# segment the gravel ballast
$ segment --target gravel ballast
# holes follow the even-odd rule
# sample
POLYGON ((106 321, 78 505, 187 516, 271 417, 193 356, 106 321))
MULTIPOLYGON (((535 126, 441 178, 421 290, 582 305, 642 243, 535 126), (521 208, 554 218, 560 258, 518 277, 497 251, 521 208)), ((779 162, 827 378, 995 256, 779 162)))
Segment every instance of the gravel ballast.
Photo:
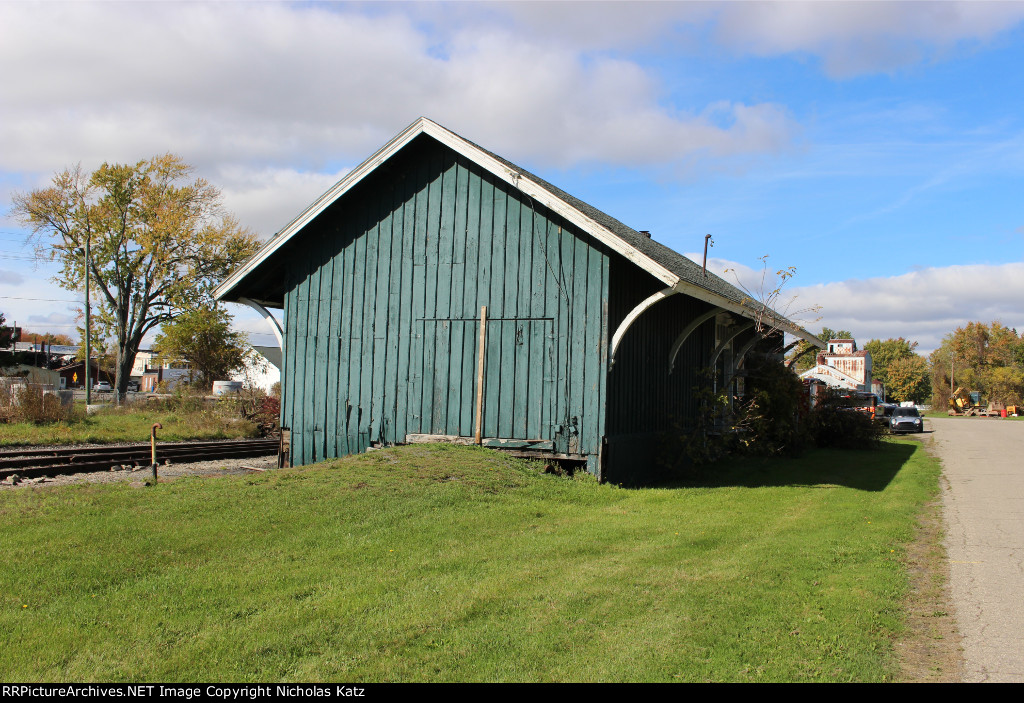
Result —
MULTIPOLYGON (((272 454, 267 456, 180 463, 160 464, 158 470, 159 481, 172 480, 182 476, 203 476, 210 477, 259 473, 259 469, 268 470, 277 469, 277 454, 272 454)), ((136 471, 130 470, 103 471, 34 478, 24 478, 15 483, 8 479, 0 483, 0 490, 14 490, 30 486, 45 487, 85 483, 101 483, 126 482, 143 485, 145 477, 149 475, 148 466, 136 471)))

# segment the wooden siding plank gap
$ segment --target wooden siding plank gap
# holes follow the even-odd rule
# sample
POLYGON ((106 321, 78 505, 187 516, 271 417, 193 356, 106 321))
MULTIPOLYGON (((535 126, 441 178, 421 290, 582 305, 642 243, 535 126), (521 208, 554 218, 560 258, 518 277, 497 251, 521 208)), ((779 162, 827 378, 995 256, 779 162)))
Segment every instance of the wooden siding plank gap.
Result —
POLYGON ((581 452, 590 455, 596 455, 600 448, 601 409, 603 402, 601 391, 601 378, 604 374, 604 368, 601 363, 603 346, 601 334, 603 319, 603 301, 606 296, 604 286, 604 264, 606 257, 597 247, 597 243, 593 242, 593 246, 588 247, 588 269, 587 273, 588 289, 584 334, 587 364, 585 370, 585 383, 586 397, 583 412, 581 432, 582 437, 581 452))
POLYGON ((351 343, 349 362, 353 367, 350 372, 347 413, 346 414, 346 434, 349 453, 358 453, 366 448, 361 446, 360 433, 363 371, 366 364, 366 350, 364 344, 365 337, 367 297, 367 248, 368 244, 366 233, 369 228, 368 221, 367 204, 364 199, 360 204, 355 235, 353 256, 354 260, 353 289, 354 293, 350 334, 351 343))
POLYGON ((519 317, 520 313, 518 309, 518 295, 520 286, 519 273, 519 259, 521 255, 521 240, 520 223, 522 204, 517 197, 517 193, 512 193, 507 196, 505 235, 506 250, 510 254, 505 257, 504 285, 504 304, 502 316, 506 318, 519 317))
POLYGON ((342 314, 341 307, 343 302, 344 272, 344 231, 338 223, 332 228, 332 275, 330 305, 330 325, 326 342, 328 346, 328 368, 326 394, 327 414, 325 422, 325 430, 328 434, 326 445, 326 455, 333 458, 339 456, 337 427, 338 421, 339 380, 342 371, 340 357, 340 342, 342 314))
POLYGON ((315 381, 316 373, 316 338, 318 327, 319 293, 322 260, 321 241, 319 237, 310 249, 312 265, 307 292, 307 305, 306 309, 308 318, 306 340, 306 365, 303 378, 305 393, 303 407, 302 440, 304 456, 304 463, 315 462, 317 458, 315 447, 316 441, 316 415, 315 411, 316 389, 315 381))
POLYGON ((428 214, 428 162, 424 160, 419 163, 417 169, 419 187, 416 192, 413 249, 413 276, 411 306, 410 375, 409 398, 408 402, 409 418, 407 433, 429 433, 429 425, 423 420, 423 378, 426 356, 425 325, 427 282, 426 262, 428 214))
POLYGON ((362 328, 362 347, 363 355, 360 363, 362 371, 360 383, 359 406, 360 414, 358 426, 360 434, 358 451, 364 452, 373 438, 373 429, 376 392, 375 378, 379 373, 380 359, 375 355, 376 335, 375 327, 377 307, 380 295, 381 278, 379 274, 380 256, 381 218, 383 196, 378 188, 375 196, 367 205, 368 220, 366 230, 366 268, 364 320, 362 328))
POLYGON ((414 268, 413 249, 415 222, 415 203, 416 183, 411 168, 405 180, 401 250, 401 297, 399 301, 397 317, 400 336, 398 362, 396 377, 395 442, 400 442, 408 432, 410 411, 409 396, 412 383, 411 370, 411 354, 413 330, 411 303, 413 296, 413 274, 414 268))
POLYGON ((389 188, 381 188, 381 199, 378 209, 379 217, 376 270, 376 295, 374 315, 372 355, 374 360, 371 387, 369 434, 371 442, 384 442, 385 418, 388 414, 387 402, 390 398, 387 393, 388 378, 389 328, 388 322, 392 295, 394 207, 396 194, 392 183, 389 188))
MULTIPOLYGON (((465 191, 466 205, 463 226, 465 230, 464 243, 465 252, 462 277, 463 281, 460 316, 468 320, 474 319, 479 312, 478 289, 480 238, 480 178, 470 165, 464 170, 466 180, 465 191)), ((479 354, 478 323, 466 323, 463 335, 461 379, 462 383, 462 398, 469 398, 470 402, 463 402, 460 408, 459 435, 466 435, 475 429, 476 360, 479 354)))
POLYGON ((333 240, 326 227, 322 231, 320 246, 321 251, 320 284, 318 295, 318 325, 316 341, 316 361, 314 382, 317 389, 314 406, 315 413, 314 417, 317 461, 328 457, 327 446, 329 434, 327 421, 328 411, 328 394, 323 391, 329 386, 330 368, 328 360, 331 343, 330 329, 334 321, 332 306, 333 264, 332 248, 333 240))
POLYGON ((388 306, 385 327, 387 334, 387 355, 385 367, 385 388, 383 414, 385 421, 384 441, 389 444, 397 443, 399 384, 399 356, 404 332, 401 319, 403 295, 402 277, 403 273, 403 252, 406 179, 403 178, 397 185, 392 219, 388 306))
POLYGON ((571 329, 572 376, 570 386, 570 421, 574 429, 574 435, 570 440, 570 451, 577 454, 581 451, 579 442, 582 433, 581 427, 585 410, 585 399, 584 395, 587 363, 585 330, 588 283, 587 277, 588 269, 587 262, 588 248, 583 239, 576 237, 572 244, 574 250, 573 267, 573 303, 571 329))
POLYGON ((505 253, 507 248, 506 231, 506 215, 507 197, 504 191, 500 188, 500 184, 494 184, 492 192, 492 219, 491 278, 489 298, 489 318, 493 319, 506 317, 506 308, 504 304, 505 278, 505 253))
POLYGON ((347 217, 342 228, 343 243, 339 254, 342 277, 341 299, 339 304, 340 316, 338 340, 338 380, 336 396, 334 402, 336 406, 335 439, 338 455, 343 456, 352 453, 348 437, 348 426, 353 364, 351 363, 353 347, 352 330, 353 311, 357 303, 358 296, 355 287, 355 275, 356 223, 347 217))

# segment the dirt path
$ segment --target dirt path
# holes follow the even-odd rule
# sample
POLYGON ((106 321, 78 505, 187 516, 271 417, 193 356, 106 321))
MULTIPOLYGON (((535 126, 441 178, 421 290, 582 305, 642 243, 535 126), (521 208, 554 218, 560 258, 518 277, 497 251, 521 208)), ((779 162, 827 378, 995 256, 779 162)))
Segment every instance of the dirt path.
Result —
POLYGON ((942 499, 946 530, 946 545, 950 568, 950 588, 963 645, 965 682, 1024 682, 1024 601, 1020 598, 1024 583, 1024 422, 984 418, 936 418, 929 421, 933 430, 929 448, 943 463, 942 499))

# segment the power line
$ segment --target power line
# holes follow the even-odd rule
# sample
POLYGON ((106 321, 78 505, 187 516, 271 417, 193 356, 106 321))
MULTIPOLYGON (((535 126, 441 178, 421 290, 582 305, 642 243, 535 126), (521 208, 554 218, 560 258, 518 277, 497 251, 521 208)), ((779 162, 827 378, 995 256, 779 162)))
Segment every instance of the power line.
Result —
POLYGON ((19 300, 33 301, 52 302, 82 303, 82 300, 54 299, 38 298, 7 296, 0 296, 0 299, 19 300))

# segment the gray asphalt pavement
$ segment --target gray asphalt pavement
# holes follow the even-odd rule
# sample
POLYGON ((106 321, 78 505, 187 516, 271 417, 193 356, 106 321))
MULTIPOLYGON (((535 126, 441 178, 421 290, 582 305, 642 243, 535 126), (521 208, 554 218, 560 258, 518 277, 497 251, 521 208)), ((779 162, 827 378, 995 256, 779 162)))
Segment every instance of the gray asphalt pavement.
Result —
POLYGON ((963 643, 965 661, 964 680, 968 682, 1024 682, 1024 506, 1024 422, 991 418, 932 418, 930 422, 932 447, 943 463, 943 504, 947 531, 946 540, 951 576, 951 590, 963 643))

